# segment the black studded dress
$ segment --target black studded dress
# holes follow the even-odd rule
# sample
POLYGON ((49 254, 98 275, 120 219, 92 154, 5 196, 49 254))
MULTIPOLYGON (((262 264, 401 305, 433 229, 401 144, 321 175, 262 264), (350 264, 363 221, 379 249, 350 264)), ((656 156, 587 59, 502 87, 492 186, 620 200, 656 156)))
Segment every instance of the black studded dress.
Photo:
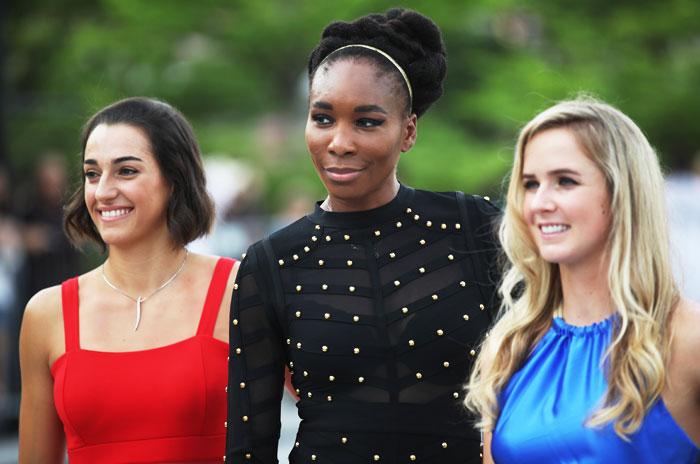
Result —
POLYGON ((317 205, 316 211, 250 247, 241 265, 232 302, 226 461, 237 463, 276 463, 285 364, 292 373, 292 384, 300 398, 297 408, 302 419, 289 463, 425 463, 438 464, 480 462, 480 439, 463 407, 464 387, 478 342, 495 315, 495 276, 490 271, 496 259, 492 225, 499 211, 484 198, 456 193, 435 193, 402 186, 392 202, 371 211, 343 213, 326 212, 317 205))

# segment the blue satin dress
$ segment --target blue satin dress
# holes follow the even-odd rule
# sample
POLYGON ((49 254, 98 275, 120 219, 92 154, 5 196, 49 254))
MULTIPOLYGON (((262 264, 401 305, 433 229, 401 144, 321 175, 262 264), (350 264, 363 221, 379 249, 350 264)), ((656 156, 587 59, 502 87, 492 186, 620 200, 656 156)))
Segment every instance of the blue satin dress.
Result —
POLYGON ((610 424, 599 428, 586 427, 584 423, 600 403, 607 385, 600 361, 611 340, 613 317, 586 327, 571 326, 560 318, 554 318, 552 326, 519 371, 514 374, 499 397, 501 411, 493 432, 491 450, 496 464, 516 463, 521 464, 531 463, 544 464, 552 463, 677 464, 696 463, 700 457, 700 450, 677 424, 660 399, 653 405, 640 428, 627 442, 617 436, 610 424))

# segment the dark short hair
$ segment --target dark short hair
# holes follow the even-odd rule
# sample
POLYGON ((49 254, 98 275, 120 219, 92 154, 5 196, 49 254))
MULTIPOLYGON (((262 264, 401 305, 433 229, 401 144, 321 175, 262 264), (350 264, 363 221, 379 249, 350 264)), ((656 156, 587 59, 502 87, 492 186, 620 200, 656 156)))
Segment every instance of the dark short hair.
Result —
MULTIPOLYGON (((182 246, 208 233, 214 220, 214 204, 206 189, 206 181, 199 147, 191 126, 180 112, 169 104, 155 99, 142 97, 133 97, 118 101, 100 110, 89 119, 83 129, 81 139, 81 159, 84 160, 87 140, 94 129, 99 125, 127 124, 142 130, 149 141, 151 150, 166 182, 172 188, 172 193, 168 201, 166 214, 168 230, 175 245, 182 246)), ((64 229, 72 242, 78 246, 85 238, 95 242, 105 250, 106 246, 90 216, 84 200, 84 180, 69 199, 64 212, 64 229)))

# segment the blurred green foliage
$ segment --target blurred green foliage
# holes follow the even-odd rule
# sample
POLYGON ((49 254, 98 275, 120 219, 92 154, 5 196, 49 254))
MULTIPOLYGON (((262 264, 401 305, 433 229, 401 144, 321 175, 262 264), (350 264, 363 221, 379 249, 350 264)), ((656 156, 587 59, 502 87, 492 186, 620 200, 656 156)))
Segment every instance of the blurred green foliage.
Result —
MULTIPOLYGON (((333 2, 293 0, 42 0, 11 0, 6 6, 4 87, 8 160, 16 171, 28 169, 40 153, 48 149, 64 151, 76 169, 80 127, 93 112, 114 100, 134 94, 158 97, 178 106, 193 123, 205 153, 215 153, 247 160, 260 171, 268 207, 275 209, 289 190, 298 186, 320 196, 321 186, 308 162, 303 139, 306 110, 306 58, 327 23, 388 9, 397 3, 380 0, 333 2)), ((417 187, 444 190, 452 189, 496 193, 509 163, 517 129, 540 109, 580 91, 592 92, 630 114, 649 136, 669 169, 687 168, 700 150, 700 3, 696 0, 591 0, 584 2, 568 0, 457 0, 436 2, 406 1, 401 6, 417 9, 431 17, 442 27, 448 51, 449 65, 444 97, 420 120, 418 145, 403 157, 401 178, 417 187)))

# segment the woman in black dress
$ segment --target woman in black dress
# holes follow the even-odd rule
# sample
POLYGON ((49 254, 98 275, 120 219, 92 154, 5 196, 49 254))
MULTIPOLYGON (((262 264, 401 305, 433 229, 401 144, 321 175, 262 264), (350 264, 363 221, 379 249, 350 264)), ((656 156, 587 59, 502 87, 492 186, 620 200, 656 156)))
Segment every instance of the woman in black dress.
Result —
POLYGON ((306 139, 311 158, 329 194, 314 212, 250 247, 240 269, 232 303, 227 462, 277 463, 280 406, 285 365, 290 369, 302 420, 289 463, 421 462, 425 463, 480 462, 479 438, 464 410, 462 385, 468 377, 477 343, 494 315, 494 280, 487 270, 495 259, 490 224, 498 211, 482 197, 415 190, 398 182, 396 170, 401 153, 410 150, 415 141, 417 120, 440 95, 446 68, 444 47, 439 29, 431 20, 413 11, 394 9, 384 15, 372 14, 350 23, 329 24, 309 59, 310 92, 306 139))

